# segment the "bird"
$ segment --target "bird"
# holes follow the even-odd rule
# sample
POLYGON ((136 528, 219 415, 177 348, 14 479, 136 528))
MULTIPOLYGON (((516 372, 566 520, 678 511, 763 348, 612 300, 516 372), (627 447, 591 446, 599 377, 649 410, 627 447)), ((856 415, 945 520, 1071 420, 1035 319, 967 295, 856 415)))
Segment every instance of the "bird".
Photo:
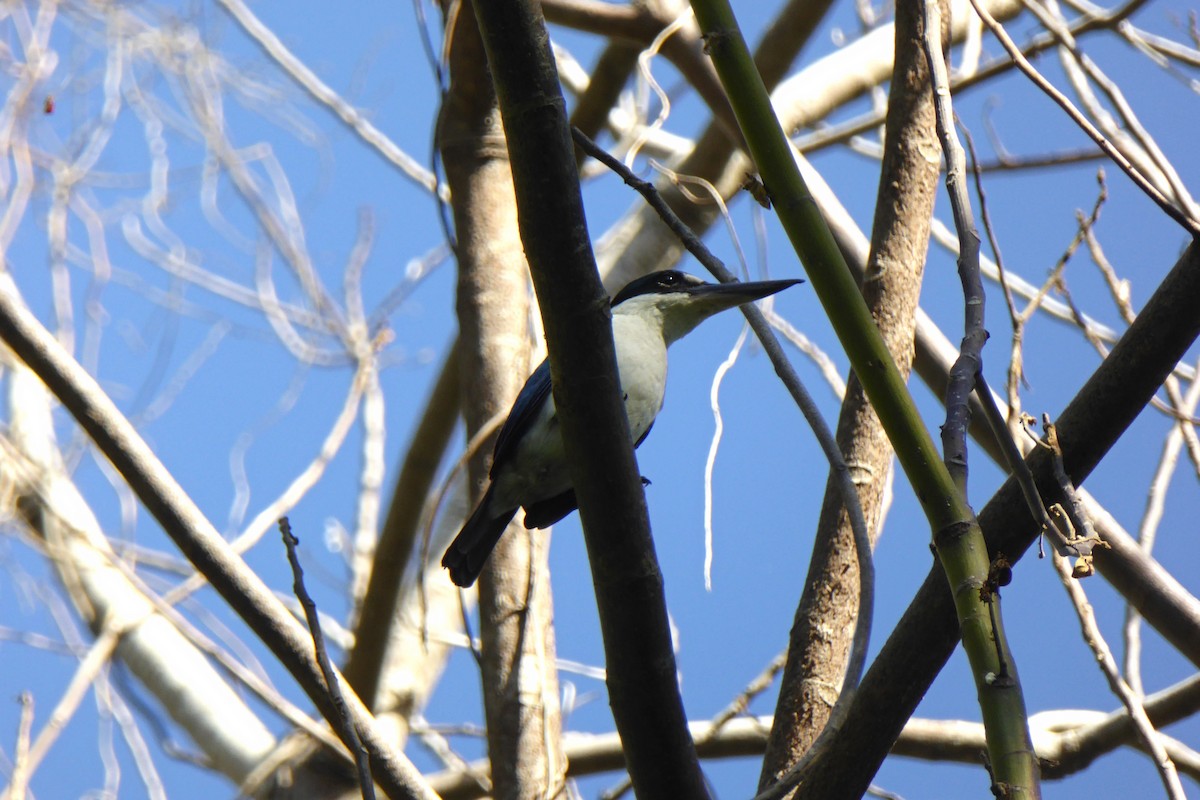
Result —
MULTIPOLYGON (((533 372, 518 395, 497 438, 489 475, 491 484, 441 560, 454 584, 466 588, 473 584, 518 508, 525 508, 524 525, 529 529, 549 527, 579 507, 571 481, 552 391, 551 371, 546 359, 533 372)), ((619 375, 628 422, 635 449, 645 440, 663 404, 666 384, 668 347, 695 329, 702 321, 722 311, 764 298, 804 281, 796 279, 711 284, 677 269, 650 273, 629 283, 611 299, 612 327, 619 375)))

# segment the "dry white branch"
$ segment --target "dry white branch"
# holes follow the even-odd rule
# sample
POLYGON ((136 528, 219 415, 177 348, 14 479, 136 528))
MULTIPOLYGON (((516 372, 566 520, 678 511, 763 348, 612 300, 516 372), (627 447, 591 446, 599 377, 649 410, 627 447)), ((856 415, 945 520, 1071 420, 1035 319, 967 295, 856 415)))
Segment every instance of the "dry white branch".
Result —
POLYGON ((1200 232, 1200 220, 1195 217, 1191 207, 1178 208, 1141 172, 1119 145, 1112 142, 1056 88, 1039 73, 1022 53, 1000 23, 979 0, 971 0, 972 5, 989 29, 997 38, 1021 71, 1066 112, 1069 118, 1111 158, 1140 190, 1158 205, 1160 209, 1174 220, 1193 236, 1200 232))
MULTIPOLYGON (((115 557, 89 507, 61 468, 46 389, 23 365, 13 364, 9 389, 10 437, 3 462, 12 484, 23 488, 31 517, 66 585, 78 591, 71 596, 83 615, 102 627, 101 636, 78 671, 76 681, 46 726, 52 732, 68 716, 113 650, 227 776, 239 783, 274 746, 274 736, 173 624, 154 610, 154 606, 115 564, 115 557)), ((31 753, 31 764, 38 764, 54 738, 40 734, 31 753)))
POLYGON ((1073 577, 1069 560, 1052 551, 1051 558, 1078 616, 1084 639, 1094 652, 1097 661, 1111 688, 1123 705, 1129 717, 1142 748, 1149 752, 1160 775, 1168 796, 1172 800, 1182 800, 1186 797, 1174 764, 1147 714, 1141 699, 1121 677, 1115 660, 1099 629, 1094 612, 1079 581, 1073 577))
POLYGON ((417 162, 326 84, 281 42, 275 34, 253 14, 249 8, 239 0, 217 0, 237 22, 284 71, 319 102, 326 106, 365 142, 408 177, 429 192, 435 192, 439 189, 435 176, 417 162))
MULTIPOLYGON (((27 310, 10 275, 0 273, 0 329, 9 345, 27 364, 36 365, 43 379, 55 387, 57 394, 102 451, 120 471, 169 534, 199 566, 203 566, 224 599, 239 610, 248 623, 297 678, 314 701, 321 703, 328 698, 318 689, 324 683, 310 648, 311 642, 302 627, 286 613, 261 580, 231 549, 171 474, 90 375, 73 360, 27 310)), ((370 753, 376 778, 389 790, 424 797, 433 796, 405 756, 389 750, 380 738, 374 719, 347 685, 343 691, 361 738, 370 753)))
POLYGON ((14 752, 10 783, 5 796, 11 800, 24 800, 28 781, 32 771, 29 759, 30 738, 34 712, 34 702, 32 694, 24 690, 20 696, 21 712, 14 752))
MULTIPOLYGON (((1055 774, 1061 777, 1083 768, 1098 755, 1124 745, 1137 746, 1125 709, 1109 714, 1095 711, 1066 709, 1036 714, 1029 719, 1037 757, 1045 763, 1058 763, 1055 774), (1108 727, 1115 721, 1124 732, 1114 738, 1108 727)), ((908 722, 892 750, 892 755, 933 761, 977 764, 985 745, 983 724, 965 721, 912 718, 908 722)), ((771 716, 738 717, 716 726, 708 720, 688 724, 702 759, 754 756, 762 754, 772 720, 771 716)), ((563 737, 572 778, 624 769, 624 756, 617 734, 586 734, 570 732, 563 737)), ((470 800, 487 796, 479 783, 489 774, 486 759, 469 763, 429 776, 432 787, 446 800, 470 800)), ((1158 706, 1181 704, 1195 711, 1200 696, 1193 681, 1154 696, 1158 706)), ((1188 775, 1200 778, 1200 755, 1184 744, 1162 736, 1173 757, 1188 765, 1188 775)))
MULTIPOLYGON (((891 76, 894 51, 894 26, 886 24, 829 55, 802 68, 780 84, 772 93, 772 101, 784 129, 790 131, 818 121, 835 109, 886 82, 891 76)), ((596 241, 597 263, 606 287, 612 292, 644 273, 671 267, 682 258, 683 246, 662 224, 655 213, 638 199, 630 210, 596 241)), ((723 197, 731 197, 752 168, 746 158, 739 154, 730 159, 719 180, 714 182, 723 197)), ((952 37, 956 42, 965 37, 971 15, 965 2, 958 0, 952 11, 952 37)), ((1021 11, 1020 0, 992 0, 987 5, 998 18, 1006 19, 1021 11)))

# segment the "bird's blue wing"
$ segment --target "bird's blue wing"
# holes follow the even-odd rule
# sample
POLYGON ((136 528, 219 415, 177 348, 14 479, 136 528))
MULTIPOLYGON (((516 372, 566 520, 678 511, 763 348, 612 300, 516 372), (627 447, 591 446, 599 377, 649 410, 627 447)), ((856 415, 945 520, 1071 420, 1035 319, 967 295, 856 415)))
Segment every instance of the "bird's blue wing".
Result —
POLYGON ((550 396, 552 387, 550 370, 548 360, 543 360, 536 370, 531 374, 515 401, 497 439, 489 476, 494 478, 498 469, 515 454, 517 445, 526 431, 550 396))

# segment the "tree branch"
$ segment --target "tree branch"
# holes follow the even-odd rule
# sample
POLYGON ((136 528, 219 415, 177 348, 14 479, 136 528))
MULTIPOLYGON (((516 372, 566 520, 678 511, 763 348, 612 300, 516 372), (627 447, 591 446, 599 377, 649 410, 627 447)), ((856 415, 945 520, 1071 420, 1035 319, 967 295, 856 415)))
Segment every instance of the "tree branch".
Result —
MULTIPOLYGON (((928 71, 920 44, 923 24, 915 4, 903 2, 896 7, 895 36, 896 57, 889 92, 885 149, 878 187, 869 263, 860 279, 865 300, 906 380, 912 362, 914 317, 919 298, 939 170, 926 154, 937 148, 928 71)), ((831 476, 825 491, 807 575, 789 637, 788 657, 759 783, 760 791, 792 767, 811 747, 829 715, 828 687, 840 684, 848 644, 844 634, 860 611, 856 588, 856 564, 846 513, 831 476)), ((879 535, 883 498, 894 453, 855 373, 851 372, 838 423, 838 443, 852 472, 872 540, 879 535)))
POLYGON ((279 519, 279 527, 293 576, 293 591, 302 608, 310 630, 315 654, 325 679, 330 700, 336 711, 337 719, 331 723, 341 739, 351 750, 358 772, 358 784, 363 800, 375 800, 374 784, 371 779, 369 758, 358 737, 346 701, 327 651, 316 605, 308 593, 304 583, 303 572, 297 552, 299 540, 292 532, 288 517, 279 519))
MULTIPOLYGON (((9 273, 0 274, 0 336, 47 385, 106 456, 172 540, 285 666, 332 725, 337 716, 325 687, 323 676, 309 645, 309 636, 254 572, 233 551, 90 375, 74 360, 23 305, 9 273)), ((390 797, 434 798, 433 793, 406 757, 390 750, 375 730, 374 720, 352 691, 347 698, 357 729, 371 758, 374 777, 390 797)))
POLYGON ((545 324, 556 406, 584 529, 605 646, 610 703, 626 749, 626 759, 638 796, 646 798, 696 798, 708 796, 690 735, 678 689, 661 576, 650 535, 645 501, 619 390, 608 296, 599 282, 588 238, 573 149, 547 35, 536 1, 516 0, 507 3, 475 2, 475 6, 501 108, 512 162, 521 232, 545 324))
MULTIPOLYGON (((1076 710, 1044 712, 1032 717, 1034 746, 1049 779, 1062 779, 1085 769, 1099 757, 1123 746, 1138 747, 1139 743, 1128 710, 1120 708, 1109 713, 1076 710)), ((976 765, 985 746, 984 726, 976 722, 909 718, 890 755, 944 763, 976 765)), ((762 755, 773 723, 771 716, 746 716, 718 724, 713 719, 689 723, 701 756, 708 760, 762 755)), ((567 735, 564 742, 569 763, 568 777, 576 778, 622 769, 621 739, 614 733, 567 735)), ((1200 679, 1195 677, 1144 699, 1145 711, 1160 728, 1193 714, 1200 706, 1200 679)), ((487 763, 481 761, 431 775, 430 782, 444 800, 476 800, 487 796, 476 777, 486 773, 487 763)), ((1168 739, 1173 758, 1188 765, 1188 774, 1195 779, 1200 776, 1195 752, 1168 739)))
POLYGON ((403 576, 415 553, 420 523, 434 478, 459 417, 459 379, 458 346, 456 341, 448 353, 402 463, 375 552, 355 631, 354 643, 344 667, 344 675, 359 695, 375 710, 388 641, 397 613, 403 576))
MULTIPOLYGON (((528 271, 519 233, 513 173, 481 33, 470 4, 462 4, 455 15, 446 14, 450 83, 440 111, 438 142, 452 195, 458 265, 456 309, 460 332, 460 391, 468 436, 474 440, 494 416, 503 416, 515 400, 530 370, 528 271)), ((548 561, 549 537, 514 521, 496 545, 478 582, 478 608, 481 645, 479 663, 491 771, 496 797, 529 798, 552 796, 562 783, 561 727, 548 561)), ((470 495, 478 497, 487 483, 492 447, 482 447, 468 460, 470 495)))
MULTIPOLYGON (((813 764, 797 797, 857 796, 866 790, 869 780, 932 681, 958 643, 958 626, 944 577, 936 567, 929 574, 864 679, 848 718, 831 749, 813 764)), ((1056 423, 1064 451, 1065 469, 1078 487, 1141 410, 1200 333, 1200 316, 1193 300, 1200 292, 1200 248, 1190 245, 1113 350, 1064 411, 1056 423)), ((1011 477, 978 515, 991 552, 1003 552, 1014 564, 1041 532, 1011 477)), ((1054 498, 1058 492, 1047 454, 1039 452, 1028 460, 1043 497, 1054 498)), ((1097 568, 1116 558, 1111 551, 1097 550, 1097 568)))

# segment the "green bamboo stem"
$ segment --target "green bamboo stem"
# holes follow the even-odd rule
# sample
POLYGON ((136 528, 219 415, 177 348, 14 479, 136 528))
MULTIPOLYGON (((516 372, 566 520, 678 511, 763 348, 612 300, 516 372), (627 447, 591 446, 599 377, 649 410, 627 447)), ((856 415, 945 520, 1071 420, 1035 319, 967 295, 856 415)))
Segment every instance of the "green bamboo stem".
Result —
POLYGON ((966 649, 975 678, 987 734, 994 784, 1015 797, 1038 797, 1036 767, 1029 742, 1024 704, 1012 659, 1000 623, 998 595, 980 595, 989 573, 989 558, 979 525, 962 492, 957 488, 921 418, 825 222, 798 171, 790 145, 778 121, 727 0, 694 0, 692 4, 709 54, 729 98, 751 154, 783 226, 891 442, 931 526, 935 546, 952 591, 966 649))
POLYGON ((930 522, 936 531, 971 518, 972 513, 947 472, 939 467, 942 459, 914 406, 904 382, 862 298, 856 282, 795 165, 791 147, 774 114, 767 91, 756 69, 726 0, 697 0, 693 5, 709 53, 728 94, 760 176, 768 190, 777 213, 848 356, 884 426, 930 522))

